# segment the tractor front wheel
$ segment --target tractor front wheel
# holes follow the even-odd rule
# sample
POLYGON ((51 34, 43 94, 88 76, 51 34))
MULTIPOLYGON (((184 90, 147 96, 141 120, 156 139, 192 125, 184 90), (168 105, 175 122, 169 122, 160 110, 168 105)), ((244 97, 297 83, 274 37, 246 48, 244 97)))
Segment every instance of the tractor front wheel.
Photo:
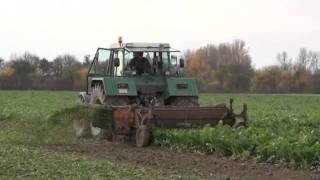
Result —
POLYGON ((104 104, 105 100, 105 95, 102 87, 99 83, 98 85, 96 85, 92 88, 92 92, 90 100, 90 104, 104 104))

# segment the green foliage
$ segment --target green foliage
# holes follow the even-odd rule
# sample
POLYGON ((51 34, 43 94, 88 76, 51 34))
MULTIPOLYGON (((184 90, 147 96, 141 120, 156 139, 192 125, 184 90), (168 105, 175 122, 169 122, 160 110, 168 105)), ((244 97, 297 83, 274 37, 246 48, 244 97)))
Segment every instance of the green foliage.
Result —
POLYGON ((236 158, 242 158, 255 157, 258 161, 271 162, 284 162, 306 167, 315 166, 320 166, 320 113, 317 108, 320 102, 320 96, 310 96, 262 95, 216 95, 204 94, 200 100, 202 105, 207 105, 217 103, 222 101, 227 102, 227 98, 233 96, 238 102, 237 107, 240 107, 239 102, 246 102, 249 107, 249 127, 245 129, 234 129, 227 126, 221 126, 187 130, 183 129, 169 130, 158 129, 155 133, 156 140, 155 143, 162 146, 173 148, 179 148, 208 153, 215 153, 222 156, 232 156, 236 158))
POLYGON ((62 92, 58 93, 54 92, 34 91, 2 91, 0 94, 0 100, 1 104, 0 109, 0 116, 2 120, 0 123, 1 128, 0 135, 0 143, 37 144, 52 141, 49 139, 60 137, 62 142, 66 138, 63 134, 53 131, 56 130, 60 132, 63 130, 57 126, 50 126, 51 122, 48 119, 63 108, 68 108, 74 106, 76 95, 72 92, 62 92), (55 134, 55 136, 49 136, 49 134, 55 134))
MULTIPOLYGON (((59 153, 36 149, 25 146, 2 145, 0 148, 0 179, 143 179, 146 177, 154 179, 187 179, 191 177, 187 176, 182 176, 176 173, 166 174, 160 171, 142 167, 132 164, 126 164, 119 162, 114 162, 103 160, 92 160, 87 157, 74 154, 59 153)), ((192 177, 192 179, 200 179, 196 177, 192 177)))

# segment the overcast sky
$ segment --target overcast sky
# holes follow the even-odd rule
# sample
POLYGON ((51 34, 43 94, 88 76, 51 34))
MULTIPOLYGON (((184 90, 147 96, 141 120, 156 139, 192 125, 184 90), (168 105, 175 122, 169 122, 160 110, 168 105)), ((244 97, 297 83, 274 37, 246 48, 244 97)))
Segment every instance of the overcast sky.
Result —
POLYGON ((320 0, 314 0, 193 0, 117 0, 112 1, 102 0, 0 0, 0 57, 7 59, 14 53, 21 53, 28 51, 47 58, 52 59, 57 55, 65 53, 73 54, 82 60, 84 54, 93 54, 98 46, 107 47, 112 43, 117 41, 118 36, 123 36, 124 41, 161 42, 169 42, 174 47, 182 50, 199 48, 209 43, 231 42, 236 39, 243 39, 248 45, 255 67, 260 67, 276 63, 275 58, 276 54, 283 50, 287 50, 290 56, 295 56, 301 46, 314 50, 320 50, 320 0))

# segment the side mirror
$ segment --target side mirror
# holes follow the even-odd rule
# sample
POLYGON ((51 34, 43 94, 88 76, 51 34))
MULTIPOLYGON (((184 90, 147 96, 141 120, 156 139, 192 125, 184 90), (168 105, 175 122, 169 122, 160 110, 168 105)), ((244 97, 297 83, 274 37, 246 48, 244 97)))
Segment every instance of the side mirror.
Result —
POLYGON ((114 58, 114 65, 115 67, 119 67, 120 66, 120 62, 119 58, 114 58))
POLYGON ((178 62, 177 61, 177 56, 175 55, 171 55, 171 64, 176 67, 178 62))
POLYGON ((179 63, 181 68, 184 68, 184 59, 180 58, 180 62, 179 63))

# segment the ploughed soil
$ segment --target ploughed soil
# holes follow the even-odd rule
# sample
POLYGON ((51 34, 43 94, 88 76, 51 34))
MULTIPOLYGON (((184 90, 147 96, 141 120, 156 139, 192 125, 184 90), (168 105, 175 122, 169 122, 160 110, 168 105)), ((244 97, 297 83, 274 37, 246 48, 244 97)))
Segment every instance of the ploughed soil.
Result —
POLYGON ((94 159, 105 159, 116 162, 131 163, 163 171, 176 171, 174 172, 193 174, 201 176, 205 179, 211 179, 215 177, 224 177, 227 179, 264 179, 268 180, 275 179, 290 179, 305 180, 309 179, 320 180, 320 170, 309 170, 292 167, 285 165, 261 163, 257 163, 252 160, 235 160, 228 158, 224 158, 213 155, 208 155, 197 153, 183 152, 152 146, 144 148, 139 148, 126 144, 117 144, 107 141, 100 144, 66 145, 47 145, 41 148, 48 150, 64 152, 76 153, 84 155, 94 159))

